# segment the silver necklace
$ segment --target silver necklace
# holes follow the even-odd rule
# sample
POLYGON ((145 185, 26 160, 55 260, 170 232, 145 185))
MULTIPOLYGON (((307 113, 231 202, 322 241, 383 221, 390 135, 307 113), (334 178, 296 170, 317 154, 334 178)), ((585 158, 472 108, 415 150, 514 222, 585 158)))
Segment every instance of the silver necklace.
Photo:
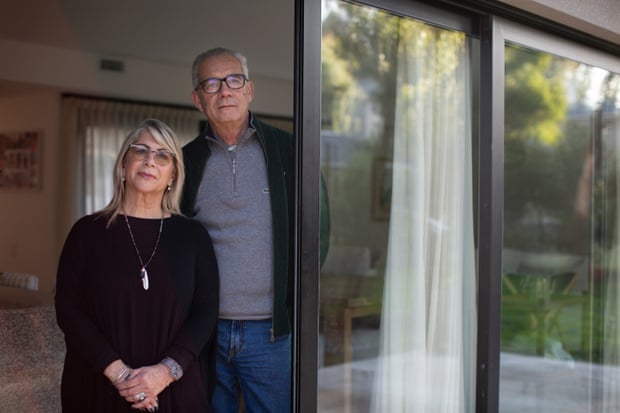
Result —
POLYGON ((141 266, 140 273, 140 277, 144 290, 149 290, 149 282, 148 273, 146 268, 150 263, 154 256, 158 246, 160 240, 163 227, 163 222, 164 216, 161 217, 159 230, 156 242, 150 257, 146 263, 144 263, 137 247, 134 236, 132 232, 131 227, 128 220, 127 215, 123 215, 131 238, 131 240, 135 250, 141 266))

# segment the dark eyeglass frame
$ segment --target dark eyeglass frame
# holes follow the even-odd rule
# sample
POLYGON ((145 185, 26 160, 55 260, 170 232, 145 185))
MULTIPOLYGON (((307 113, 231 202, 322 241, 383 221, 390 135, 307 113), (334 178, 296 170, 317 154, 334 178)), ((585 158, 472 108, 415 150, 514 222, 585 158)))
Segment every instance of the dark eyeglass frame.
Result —
POLYGON ((205 93, 210 94, 214 94, 220 91, 222 86, 222 83, 225 82, 228 88, 233 90, 237 90, 243 88, 248 80, 249 80, 245 74, 230 74, 226 76, 221 78, 214 77, 208 78, 200 82, 199 83, 195 90, 202 89, 205 93), (240 79, 241 83, 237 88, 229 82, 231 79, 236 80, 240 79), (207 85, 217 85, 217 89, 208 90, 207 85))
POLYGON ((176 156, 174 153, 165 149, 159 149, 155 150, 150 148, 147 144, 130 144, 127 153, 131 160, 138 161, 144 161, 149 159, 151 153, 153 153, 153 159, 156 164, 160 166, 166 166, 170 164, 176 156))

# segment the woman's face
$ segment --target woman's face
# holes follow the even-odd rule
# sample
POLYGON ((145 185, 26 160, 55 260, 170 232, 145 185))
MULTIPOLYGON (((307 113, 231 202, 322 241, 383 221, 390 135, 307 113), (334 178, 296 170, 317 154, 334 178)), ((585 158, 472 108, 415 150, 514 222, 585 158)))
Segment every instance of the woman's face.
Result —
POLYGON ((140 136, 130 147, 125 157, 124 164, 125 188, 127 193, 133 192, 137 195, 148 195, 146 196, 158 195, 160 199, 167 187, 173 183, 175 178, 174 173, 174 157, 165 148, 158 144, 148 131, 144 131, 140 136))

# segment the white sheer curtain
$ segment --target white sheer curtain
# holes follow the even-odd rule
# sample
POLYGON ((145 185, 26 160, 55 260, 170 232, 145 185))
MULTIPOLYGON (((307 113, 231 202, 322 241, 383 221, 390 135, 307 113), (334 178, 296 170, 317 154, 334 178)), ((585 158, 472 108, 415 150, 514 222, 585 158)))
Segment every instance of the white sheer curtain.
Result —
POLYGON ((418 22, 402 19, 400 28, 393 167, 393 183, 388 252, 381 324, 381 344, 371 408, 371 412, 460 413, 473 412, 475 405, 476 311, 476 284, 473 229, 473 215, 471 110, 472 102, 469 51, 469 43, 464 34, 433 28, 418 22))
POLYGON ((61 146, 62 150, 61 175, 64 191, 60 198, 61 233, 59 238, 64 239, 67 230, 78 217, 93 212, 105 206, 112 199, 113 171, 114 162, 123 140, 141 121, 147 118, 157 118, 168 124, 177 134, 183 144, 198 135, 202 114, 195 109, 152 104, 129 103, 103 99, 76 97, 63 97, 61 124, 61 146))

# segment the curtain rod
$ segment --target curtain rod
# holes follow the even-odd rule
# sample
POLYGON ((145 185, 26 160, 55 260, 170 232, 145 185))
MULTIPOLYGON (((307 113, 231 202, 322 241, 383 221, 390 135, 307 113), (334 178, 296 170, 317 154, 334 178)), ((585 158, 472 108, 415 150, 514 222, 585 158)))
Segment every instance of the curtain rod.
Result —
MULTIPOLYGON (((121 103, 134 104, 138 104, 181 109, 186 109, 197 110, 194 106, 190 105, 173 104, 169 103, 147 101, 127 98, 107 97, 73 93, 62 93, 62 98, 69 97, 84 99, 97 100, 121 103)), ((255 115, 261 117, 267 117, 271 119, 286 120, 291 120, 293 117, 282 115, 276 115, 265 113, 254 112, 255 115)))
POLYGON ((173 104, 169 103, 146 101, 142 100, 125 98, 109 97, 90 95, 71 93, 62 93, 62 98, 69 97, 84 99, 106 101, 119 103, 138 104, 156 106, 172 108, 187 109, 192 109, 196 110, 195 106, 189 105, 173 104))

